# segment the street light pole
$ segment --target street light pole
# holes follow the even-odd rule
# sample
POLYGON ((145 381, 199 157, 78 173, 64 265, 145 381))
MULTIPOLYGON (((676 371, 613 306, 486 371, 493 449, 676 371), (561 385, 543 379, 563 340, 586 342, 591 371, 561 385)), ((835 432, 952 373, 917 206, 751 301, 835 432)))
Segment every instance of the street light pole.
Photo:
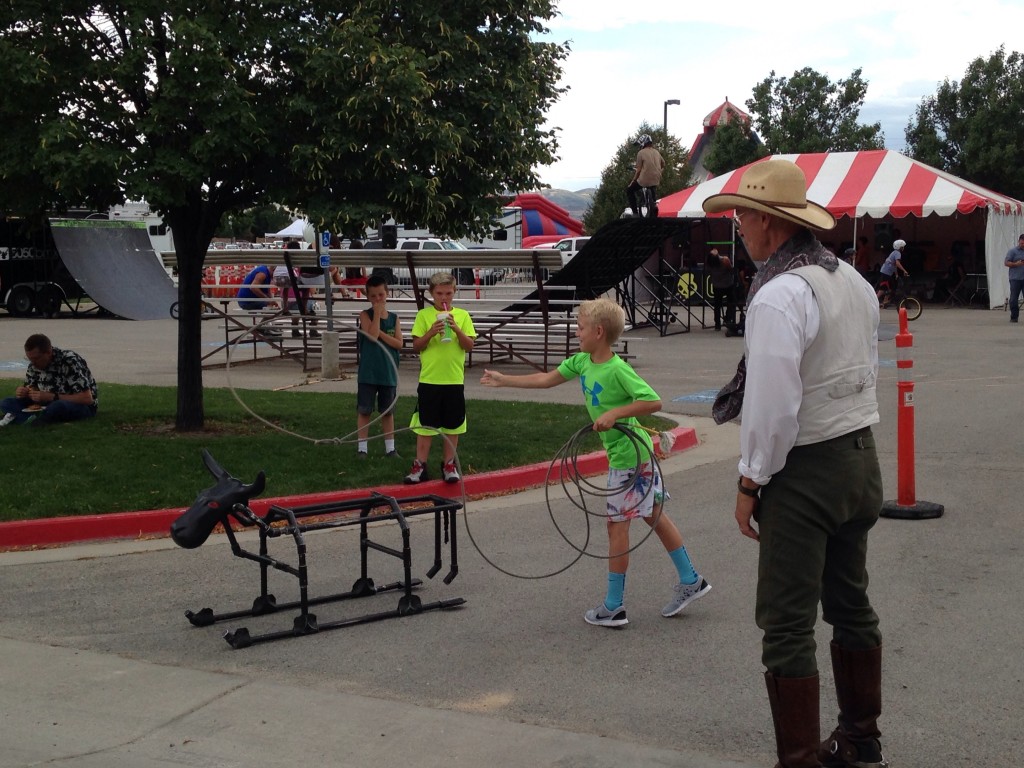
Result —
POLYGON ((669 105, 680 105, 680 99, 672 99, 664 101, 663 130, 665 134, 666 142, 668 138, 667 127, 667 111, 669 105))

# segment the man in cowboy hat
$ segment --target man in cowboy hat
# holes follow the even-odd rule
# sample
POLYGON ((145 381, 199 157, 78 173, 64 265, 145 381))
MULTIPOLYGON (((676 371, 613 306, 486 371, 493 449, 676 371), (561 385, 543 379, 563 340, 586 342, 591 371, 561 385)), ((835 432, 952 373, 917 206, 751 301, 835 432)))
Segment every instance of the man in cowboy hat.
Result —
POLYGON ((734 515, 742 534, 760 542, 755 618, 763 632, 762 657, 781 767, 848 766, 884 768, 876 722, 881 708, 881 638, 876 615, 867 597, 866 553, 868 532, 877 520, 882 500, 881 476, 870 425, 879 421, 876 397, 878 304, 870 285, 850 266, 825 249, 810 230, 832 230, 836 221, 825 208, 807 200, 804 172, 788 160, 770 159, 747 168, 735 193, 713 195, 704 202, 705 212, 733 211, 740 235, 759 270, 749 289, 744 356, 736 378, 721 392, 713 415, 720 422, 742 413, 739 475, 734 515), (824 620, 832 626, 831 653, 840 712, 836 730, 820 743, 819 688, 814 635, 819 600, 824 620))

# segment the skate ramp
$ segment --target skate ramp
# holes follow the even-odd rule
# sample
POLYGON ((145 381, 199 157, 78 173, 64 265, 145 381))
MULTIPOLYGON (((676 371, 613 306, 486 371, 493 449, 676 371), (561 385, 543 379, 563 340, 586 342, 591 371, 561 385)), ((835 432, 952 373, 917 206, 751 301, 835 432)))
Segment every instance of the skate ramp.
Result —
MULTIPOLYGON (((557 304, 558 300, 572 301, 596 298, 615 288, 661 250, 661 246, 667 240, 686 237, 694 222, 686 219, 663 219, 626 218, 614 220, 600 229, 563 268, 549 278, 545 284, 547 301, 557 304)), ((525 312, 536 306, 539 298, 538 291, 533 291, 520 303, 509 305, 504 312, 525 312)))
POLYGON ((152 247, 145 222, 136 221, 80 220, 50 220, 53 237, 62 261, 86 294, 105 310, 123 318, 137 320, 165 319, 169 317, 171 305, 177 301, 177 289, 152 247))

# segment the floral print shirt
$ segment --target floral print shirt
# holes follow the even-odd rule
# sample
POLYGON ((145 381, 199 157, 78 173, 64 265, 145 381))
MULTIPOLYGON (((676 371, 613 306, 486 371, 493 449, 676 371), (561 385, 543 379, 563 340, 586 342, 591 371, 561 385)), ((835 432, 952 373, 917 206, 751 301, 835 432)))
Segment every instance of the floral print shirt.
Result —
POLYGON ((86 362, 82 357, 73 351, 60 349, 54 346, 52 350, 53 355, 50 364, 44 369, 40 370, 29 364, 24 385, 42 391, 53 392, 59 394, 77 394, 87 389, 91 391, 95 405, 98 405, 98 391, 96 383, 86 362))

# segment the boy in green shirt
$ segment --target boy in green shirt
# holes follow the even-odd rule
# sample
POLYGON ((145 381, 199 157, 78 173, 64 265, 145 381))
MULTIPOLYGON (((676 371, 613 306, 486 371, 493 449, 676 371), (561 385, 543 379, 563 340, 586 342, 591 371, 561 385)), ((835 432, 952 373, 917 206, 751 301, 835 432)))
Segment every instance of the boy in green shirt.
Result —
POLYGON ((660 397, 634 370, 611 349, 623 331, 625 320, 623 309, 609 299, 601 298, 581 303, 578 312, 577 331, 581 352, 562 362, 557 369, 546 373, 511 375, 486 369, 481 381, 484 385, 498 387, 549 388, 579 377, 583 391, 585 404, 606 449, 609 465, 608 489, 620 491, 609 497, 607 503, 609 549, 608 568, 608 587, 605 599, 584 615, 585 621, 596 626, 619 627, 628 623, 623 600, 625 577, 629 562, 629 526, 632 519, 640 516, 652 528, 670 556, 679 576, 672 598, 662 609, 662 616, 669 617, 678 614, 690 603, 706 594, 712 588, 693 568, 678 529, 663 510, 664 493, 661 478, 650 459, 653 449, 651 438, 639 425, 636 417, 655 413, 661 409, 660 397), (647 460, 640 456, 630 436, 614 428, 617 422, 632 427, 637 438, 647 447, 647 460))
POLYGON ((411 333, 413 340, 412 348, 420 355, 421 367, 417 391, 418 403, 410 426, 417 435, 415 460, 411 470, 404 480, 405 484, 417 484, 428 478, 426 466, 433 437, 438 432, 444 436, 442 475, 446 483, 457 483, 460 479, 454 459, 460 435, 466 432, 464 373, 466 353, 473 348, 476 332, 468 312, 452 306, 455 294, 456 280, 452 273, 438 272, 430 277, 429 290, 433 303, 417 313, 411 333))

